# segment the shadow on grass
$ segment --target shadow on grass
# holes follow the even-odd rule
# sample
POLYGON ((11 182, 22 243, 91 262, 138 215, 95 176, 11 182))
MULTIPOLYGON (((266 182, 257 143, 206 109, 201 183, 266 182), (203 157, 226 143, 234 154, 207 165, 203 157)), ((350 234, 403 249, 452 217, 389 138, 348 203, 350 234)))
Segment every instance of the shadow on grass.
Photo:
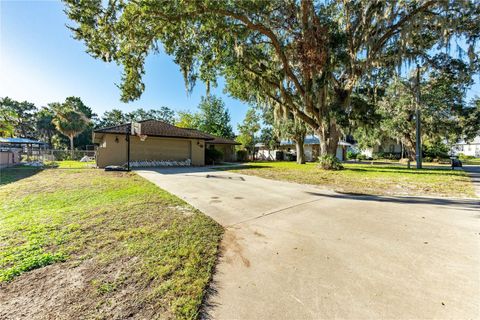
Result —
POLYGON ((476 199, 462 199, 440 198, 415 197, 413 196, 405 197, 370 195, 357 193, 339 192, 338 191, 334 194, 328 194, 313 192, 307 192, 308 194, 321 197, 340 199, 357 200, 364 201, 383 202, 407 204, 426 204, 430 205, 453 206, 457 206, 463 209, 467 208, 476 211, 480 210, 480 201, 476 199))
POLYGON ((218 167, 214 168, 215 170, 222 171, 238 170, 253 169, 264 169, 275 168, 271 166, 255 165, 238 165, 236 166, 218 167))
POLYGON ((36 174, 42 170, 41 168, 33 167, 18 166, 14 167, 2 168, 0 170, 0 186, 15 182, 22 179, 27 178, 31 176, 36 174))
MULTIPOLYGON (((419 169, 421 170, 404 168, 399 166, 397 167, 381 167, 377 168, 373 167, 365 168, 357 168, 349 166, 340 171, 349 171, 361 173, 379 172, 390 173, 394 174, 433 175, 438 175, 452 176, 459 177, 458 173, 454 172, 449 169, 437 168, 419 169)), ((266 165, 253 165, 244 165, 230 166, 214 168, 216 170, 222 171, 239 170, 262 169, 270 169, 275 168, 280 169, 283 167, 278 167, 266 165)), ((296 169, 294 168, 283 168, 286 170, 296 169)), ((328 172, 334 172, 333 170, 328 172)))
POLYGON ((355 168, 347 167, 343 170, 349 171, 360 172, 381 172, 397 174, 402 174, 435 175, 447 175, 454 176, 458 177, 458 174, 454 171, 450 169, 431 168, 427 169, 419 169, 397 168, 355 168))

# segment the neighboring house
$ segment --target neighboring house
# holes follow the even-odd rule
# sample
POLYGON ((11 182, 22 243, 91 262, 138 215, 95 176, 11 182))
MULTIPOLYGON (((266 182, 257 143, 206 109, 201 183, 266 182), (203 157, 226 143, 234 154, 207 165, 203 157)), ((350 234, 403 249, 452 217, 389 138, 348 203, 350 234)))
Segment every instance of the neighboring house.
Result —
POLYGON ((130 161, 178 161, 191 160, 192 165, 199 166, 205 165, 205 152, 206 148, 218 148, 224 153, 225 161, 230 161, 235 158, 234 146, 238 143, 231 140, 221 138, 193 129, 180 128, 161 121, 153 120, 140 121, 140 135, 132 135, 130 130, 131 124, 129 123, 111 127, 94 130, 93 137, 94 143, 98 145, 96 156, 97 166, 101 168, 110 165, 124 165, 127 161, 127 147, 126 134, 130 135, 130 161))
POLYGON ((13 166, 20 163, 20 150, 18 149, 1 149, 0 147, 0 168, 9 167, 9 166, 13 166))
POLYGON ((453 154, 457 154, 455 155, 462 154, 468 156, 473 156, 479 158, 480 158, 480 136, 476 136, 473 140, 469 141, 467 141, 461 140, 452 146, 452 150, 453 154))
POLYGON ((382 140, 380 144, 370 148, 365 149, 358 151, 361 153, 360 154, 364 155, 368 158, 372 158, 374 154, 382 153, 386 153, 394 155, 398 155, 399 158, 403 157, 402 156, 403 148, 402 150, 402 145, 395 141, 395 140, 387 138, 387 139, 382 140))
POLYGON ((25 161, 39 160, 47 146, 45 142, 30 139, 26 138, 6 138, 0 137, 0 167, 12 166, 18 164, 22 161, 22 155, 25 161))
MULTIPOLYGON (((283 156, 287 153, 296 154, 296 147, 294 142, 289 140, 285 140, 281 141, 279 147, 274 150, 270 150, 266 148, 264 144, 258 143, 255 145, 256 149, 256 159, 263 160, 286 160, 285 157, 278 159, 277 154, 278 151, 282 151, 283 156)), ((318 157, 320 153, 320 147, 319 138, 312 135, 310 135, 305 138, 304 143, 304 148, 305 160, 310 162, 313 161, 317 161, 318 157)), ((340 141, 337 149, 336 156, 340 161, 346 160, 346 151, 353 146, 349 143, 344 141, 340 141)))

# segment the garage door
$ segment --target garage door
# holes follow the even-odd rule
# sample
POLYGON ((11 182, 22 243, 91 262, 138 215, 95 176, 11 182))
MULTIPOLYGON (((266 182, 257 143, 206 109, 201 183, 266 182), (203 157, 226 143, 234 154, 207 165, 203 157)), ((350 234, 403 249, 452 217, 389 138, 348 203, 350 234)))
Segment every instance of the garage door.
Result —
POLYGON ((169 139, 152 137, 148 137, 145 141, 140 141, 139 137, 132 137, 131 146, 131 157, 133 161, 152 160, 180 160, 191 159, 191 144, 190 140, 184 139, 169 139))

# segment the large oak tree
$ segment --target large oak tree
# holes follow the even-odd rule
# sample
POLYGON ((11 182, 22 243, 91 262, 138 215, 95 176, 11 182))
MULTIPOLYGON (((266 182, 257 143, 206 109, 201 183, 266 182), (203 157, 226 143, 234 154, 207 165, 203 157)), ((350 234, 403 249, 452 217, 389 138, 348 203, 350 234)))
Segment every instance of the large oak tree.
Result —
POLYGON ((126 101, 138 98, 144 90, 142 78, 146 56, 163 48, 180 66, 189 89, 199 79, 215 86, 217 77, 222 76, 226 79, 228 91, 234 96, 249 102, 257 100, 292 113, 307 124, 320 138, 322 155, 335 153, 345 118, 355 112, 351 103, 352 95, 360 83, 373 77, 382 69, 394 70, 408 61, 428 56, 429 52, 450 45, 452 37, 465 37, 471 62, 476 61, 475 42, 478 36, 479 7, 472 1, 424 0, 418 1, 332 1, 294 0, 280 1, 228 1, 192 0, 188 1, 152 0, 109 1, 105 6, 101 0, 65 0, 68 17, 77 23, 72 29, 76 38, 84 41, 91 56, 119 63, 125 68, 121 85, 122 99, 126 101))

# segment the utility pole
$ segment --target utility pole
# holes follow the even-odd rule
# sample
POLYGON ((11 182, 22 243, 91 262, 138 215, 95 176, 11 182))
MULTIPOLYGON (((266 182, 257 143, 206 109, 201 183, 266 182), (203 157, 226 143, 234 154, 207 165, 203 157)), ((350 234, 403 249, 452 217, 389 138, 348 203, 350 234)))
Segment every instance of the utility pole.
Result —
POLYGON ((421 122, 420 99, 420 68, 418 64, 417 63, 416 85, 415 99, 416 105, 415 113, 416 123, 416 168, 421 170, 422 166, 422 152, 421 129, 421 122))
POLYGON ((130 124, 126 126, 126 132, 127 150, 127 171, 130 171, 130 137, 132 129, 132 124, 130 124))

